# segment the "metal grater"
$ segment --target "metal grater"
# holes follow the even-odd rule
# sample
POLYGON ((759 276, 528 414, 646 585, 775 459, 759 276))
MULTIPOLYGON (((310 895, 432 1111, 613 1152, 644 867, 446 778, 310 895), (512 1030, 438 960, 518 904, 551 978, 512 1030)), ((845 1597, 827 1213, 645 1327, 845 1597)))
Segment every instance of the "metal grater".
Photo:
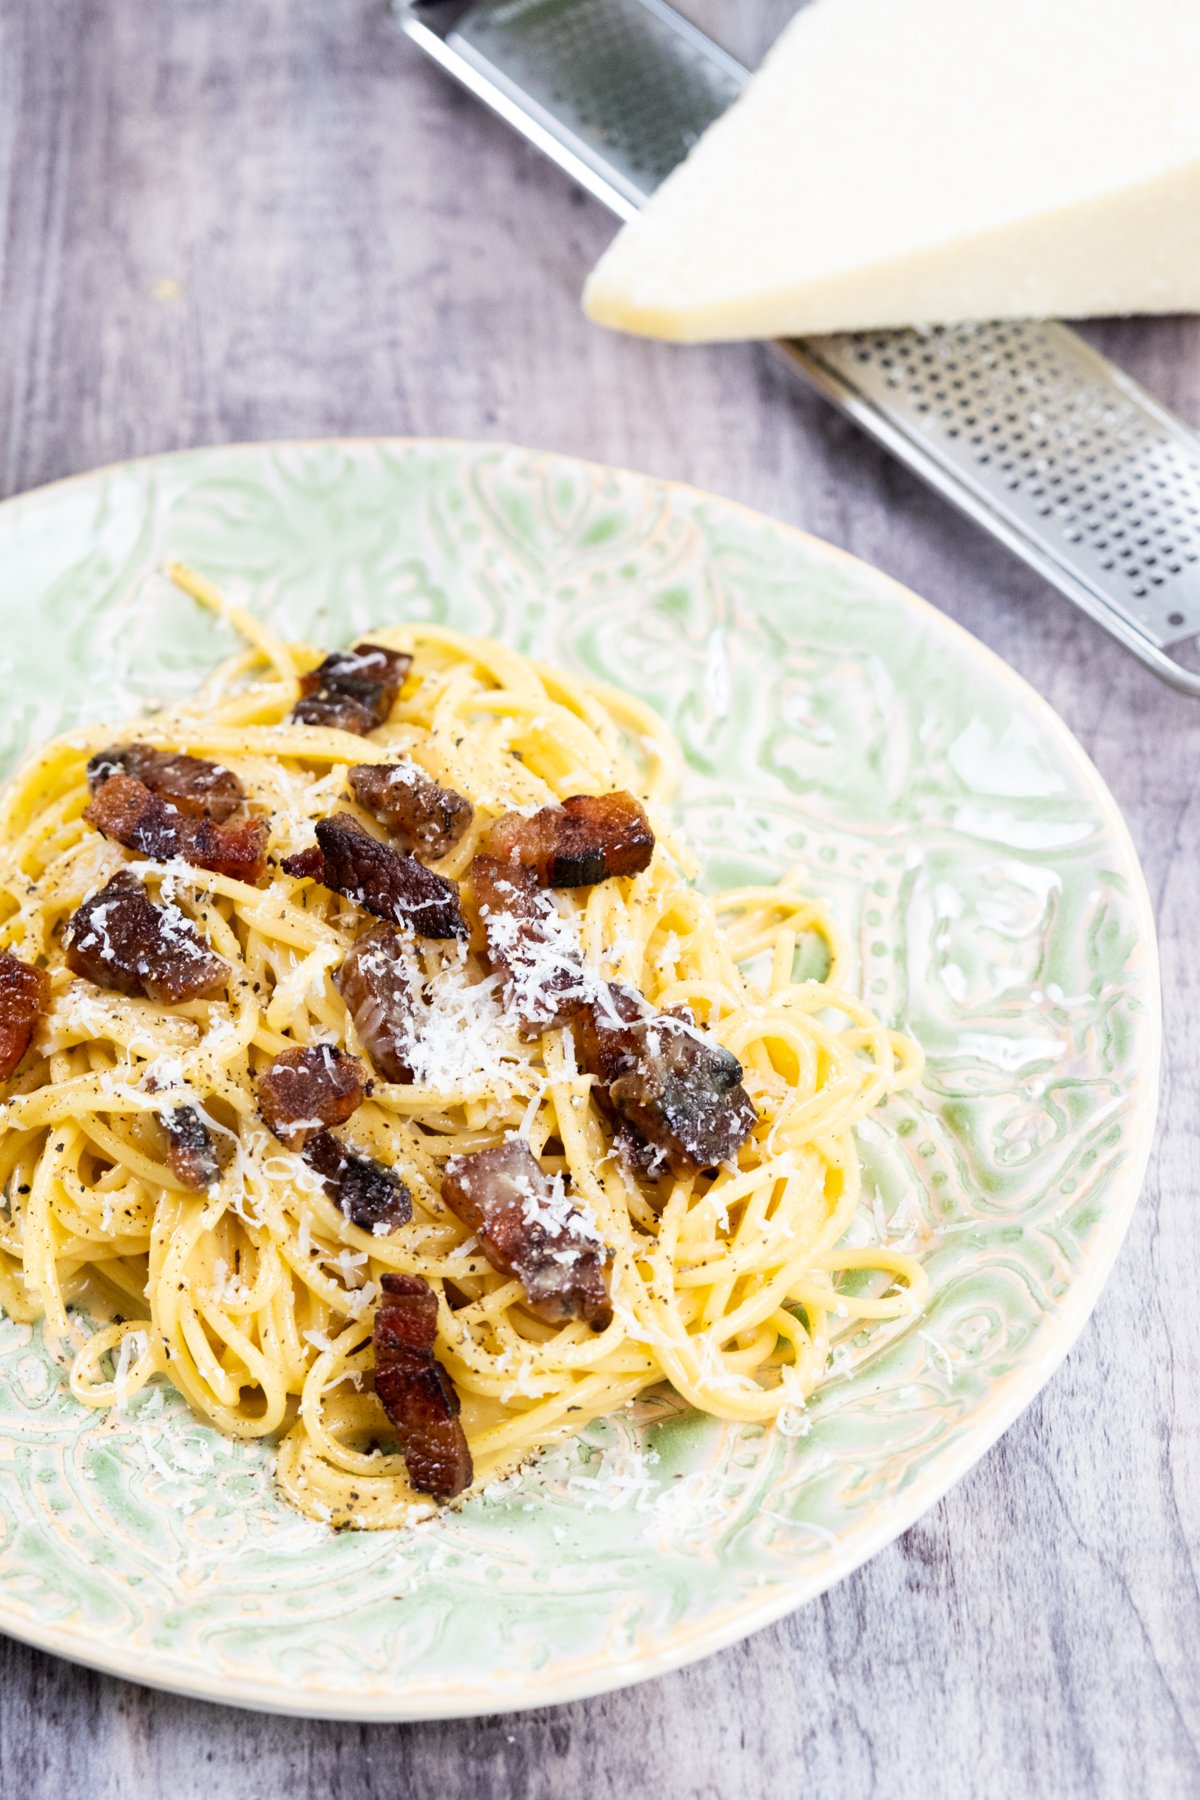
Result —
MULTIPOLYGON (((1021 322, 807 338, 777 345, 786 362, 950 500, 1028 562, 1167 681, 1200 696, 1200 676, 1183 661, 1200 629, 1200 439, 1072 331, 1057 323, 1021 322)), ((621 218, 630 217, 744 86, 747 72, 661 0, 396 0, 402 27, 421 48, 621 218)))

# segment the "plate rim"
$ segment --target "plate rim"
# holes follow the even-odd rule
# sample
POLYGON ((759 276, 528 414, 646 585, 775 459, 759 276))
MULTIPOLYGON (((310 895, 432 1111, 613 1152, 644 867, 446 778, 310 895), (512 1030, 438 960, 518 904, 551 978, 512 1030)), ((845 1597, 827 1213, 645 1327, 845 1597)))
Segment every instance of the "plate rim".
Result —
POLYGON ((553 449, 540 449, 506 440, 429 435, 365 434, 265 439, 195 445, 115 460, 43 483, 0 500, 0 533, 15 510, 123 472, 208 456, 269 455, 283 450, 448 450, 470 455, 494 453, 559 463, 620 477, 743 515, 797 540, 816 556, 864 572, 871 583, 920 615, 1009 686, 1064 752, 1124 857, 1130 874, 1129 899, 1146 956, 1143 995, 1152 1039, 1144 1102, 1135 1117, 1139 1136, 1113 1179, 1116 1190, 1111 1216, 1081 1277, 1045 1321, 1042 1353, 984 1399, 970 1433, 934 1457, 876 1523, 865 1523, 831 1548, 826 1566, 800 1580, 776 1582, 758 1599, 734 1602, 700 1621, 675 1627, 652 1647, 636 1650, 620 1662, 593 1657, 543 1686, 525 1671, 522 1691, 498 1692, 494 1684, 449 1692, 366 1696, 205 1674, 199 1670, 163 1667, 171 1653, 129 1652, 61 1624, 11 1616, 0 1586, 0 1631, 43 1652, 153 1689, 235 1708, 310 1719, 387 1723, 434 1721, 534 1710, 594 1698, 665 1675, 730 1647, 819 1597, 901 1536, 975 1466, 1045 1387, 1078 1341, 1109 1278, 1142 1192, 1155 1138, 1161 1094, 1163 1031, 1160 957, 1152 900, 1133 836, 1114 795, 1081 743, 1047 700, 990 646, 906 584, 848 550, 747 503, 689 483, 553 449))

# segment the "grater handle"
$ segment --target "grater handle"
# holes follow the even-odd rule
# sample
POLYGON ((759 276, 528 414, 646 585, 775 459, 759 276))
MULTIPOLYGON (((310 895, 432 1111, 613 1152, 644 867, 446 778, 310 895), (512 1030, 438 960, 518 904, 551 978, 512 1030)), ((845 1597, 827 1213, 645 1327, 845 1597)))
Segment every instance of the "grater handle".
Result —
MULTIPOLYGON (((1020 322, 846 335, 782 342, 774 347, 787 365, 1176 688, 1200 697, 1200 675, 1175 653, 1200 636, 1200 439, 1069 328, 1050 322, 1020 322)), ((425 53, 622 219, 632 218, 702 131, 738 97, 748 73, 662 0, 394 0, 403 30, 425 53)))

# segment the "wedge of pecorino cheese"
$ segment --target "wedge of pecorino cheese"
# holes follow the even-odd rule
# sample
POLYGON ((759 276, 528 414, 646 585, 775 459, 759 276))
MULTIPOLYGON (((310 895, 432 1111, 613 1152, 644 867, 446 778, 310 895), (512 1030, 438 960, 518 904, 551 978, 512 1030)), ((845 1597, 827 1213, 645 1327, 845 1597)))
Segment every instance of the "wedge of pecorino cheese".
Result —
POLYGON ((1200 5, 1191 0, 871 0, 814 0, 794 20, 739 101, 716 122, 606 252, 587 284, 584 307, 594 320, 623 330, 682 341, 775 337, 959 321, 1200 310, 1200 5))

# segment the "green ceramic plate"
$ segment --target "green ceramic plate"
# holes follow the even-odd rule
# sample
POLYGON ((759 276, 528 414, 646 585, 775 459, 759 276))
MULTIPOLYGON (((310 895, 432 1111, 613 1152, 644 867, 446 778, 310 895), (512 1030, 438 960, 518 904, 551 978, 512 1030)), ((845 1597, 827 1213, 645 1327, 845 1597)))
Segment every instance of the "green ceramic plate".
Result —
POLYGON ((72 1402, 36 1331, 0 1318, 0 1627, 35 1644, 143 1681, 240 1704, 360 1718, 432 1717, 541 1705, 636 1681, 724 1646, 812 1597, 898 1534, 975 1461, 1045 1382, 1087 1318, 1127 1226, 1154 1124, 1160 1032, 1154 930, 1143 878, 1118 811, 1086 758, 1048 708, 990 653, 909 593, 831 548, 721 500, 644 478, 520 450, 419 441, 224 448, 131 464, 58 485, 0 506, 0 636, 7 664, 0 752, 9 765, 28 744, 80 717, 119 716, 191 687, 231 640, 161 578, 166 560, 188 561, 286 630, 329 642, 398 618, 442 619, 628 687, 667 716, 687 751, 682 816, 713 883, 768 879, 800 860, 853 936, 861 988, 888 1018, 918 1035, 929 1057, 926 1084, 862 1129, 871 1229, 920 1249, 933 1285, 923 1318, 864 1334, 838 1362, 798 1435, 719 1425, 664 1404, 634 1423, 600 1423, 517 1478, 410 1534, 328 1534, 276 1500, 268 1450, 225 1443, 160 1385, 105 1418, 72 1402))

